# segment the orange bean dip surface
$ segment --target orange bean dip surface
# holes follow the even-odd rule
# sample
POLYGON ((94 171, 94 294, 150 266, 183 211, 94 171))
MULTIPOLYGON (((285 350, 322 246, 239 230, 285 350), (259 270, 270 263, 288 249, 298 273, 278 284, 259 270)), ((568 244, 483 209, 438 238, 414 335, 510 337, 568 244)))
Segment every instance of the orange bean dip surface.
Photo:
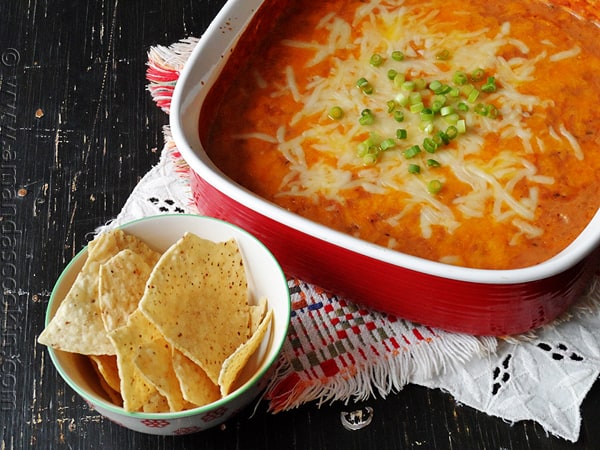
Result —
POLYGON ((399 1, 339 0, 322 2, 282 1, 283 6, 263 7, 234 50, 217 83, 212 87, 200 116, 200 138, 210 158, 228 177, 272 203, 332 228, 385 247, 432 260, 474 268, 507 269, 535 265, 559 253, 583 230, 600 206, 600 30, 581 2, 562 2, 580 12, 578 17, 559 5, 533 1, 484 2, 472 0, 458 2, 409 0, 399 1), (437 94, 429 87, 435 79, 451 89, 443 95, 456 116, 451 121, 438 110, 430 123, 424 119, 409 94, 419 92, 423 108, 431 109, 437 94), (412 89, 394 79, 392 70, 417 86, 412 89), (439 145, 432 153, 424 148, 424 139, 431 138, 439 145), (366 109, 371 111, 373 122, 361 125, 360 118, 366 109), (450 126, 460 130, 455 138, 443 141, 450 126), (455 78, 457 71, 467 75, 467 82, 461 85, 455 78), (360 78, 368 80, 372 93, 357 84, 360 78), (469 98, 466 85, 480 93, 476 99, 469 98), (370 56, 381 55, 383 63, 371 65, 370 56), (419 152, 411 157, 405 150, 418 144, 419 152), (471 75, 476 69, 484 69, 481 81, 471 75), (332 107, 340 107, 342 117, 332 117, 332 107), (395 130, 405 129, 408 137, 399 139, 395 130), (392 148, 381 150, 385 139, 393 141, 392 148), (491 81, 495 87, 487 93, 483 87, 491 81), (402 111, 405 120, 399 121, 394 111, 402 111))

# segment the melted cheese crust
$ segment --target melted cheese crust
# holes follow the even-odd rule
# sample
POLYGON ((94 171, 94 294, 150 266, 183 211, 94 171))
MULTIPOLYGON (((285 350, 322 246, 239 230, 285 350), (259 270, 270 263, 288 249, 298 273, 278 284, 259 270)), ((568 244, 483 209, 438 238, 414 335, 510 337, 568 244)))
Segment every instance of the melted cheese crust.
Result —
MULTIPOLYGON (((559 252, 582 230, 598 208, 600 161, 597 144, 600 115, 596 100, 600 85, 593 74, 600 70, 597 26, 560 9, 543 3, 507 1, 493 4, 467 0, 451 6, 439 0, 427 1, 348 0, 333 2, 291 2, 290 11, 255 49, 246 66, 229 65, 228 86, 216 85, 222 97, 218 110, 210 112, 211 127, 203 144, 213 161, 237 182, 289 210, 374 243, 433 260, 479 268, 516 268, 538 263, 559 252), (423 127, 420 115, 407 112, 401 124, 386 110, 388 102, 404 94, 387 76, 391 68, 411 80, 440 81, 452 86, 455 71, 470 73, 479 67, 497 80, 497 91, 481 95, 462 115, 467 131, 433 154, 423 151, 409 159, 402 151, 433 134, 423 127), (407 136, 369 165, 358 155, 357 148, 368 136, 393 137, 399 127, 407 130, 407 136), (478 102, 495 105, 499 115, 493 119, 475 112, 478 102), (372 125, 361 125, 357 119, 366 108, 376 116, 372 125), (363 76, 375 89, 367 96, 355 84, 363 76), (332 106, 342 107, 343 118, 334 120, 327 116, 332 106), (432 195, 427 188, 432 179, 442 182, 441 192, 432 195), (384 56, 384 64, 375 67, 368 62, 374 53, 384 56), (396 62, 390 55, 399 49, 406 57, 396 62), (409 173, 409 164, 421 167, 419 174, 409 173), (434 157, 440 167, 428 167, 427 160, 434 157), (444 49, 450 57, 441 61, 437 56, 444 49)), ((449 126, 439 114, 433 122, 433 130, 444 130, 449 126)), ((431 91, 421 89, 425 104, 431 101, 431 91)))

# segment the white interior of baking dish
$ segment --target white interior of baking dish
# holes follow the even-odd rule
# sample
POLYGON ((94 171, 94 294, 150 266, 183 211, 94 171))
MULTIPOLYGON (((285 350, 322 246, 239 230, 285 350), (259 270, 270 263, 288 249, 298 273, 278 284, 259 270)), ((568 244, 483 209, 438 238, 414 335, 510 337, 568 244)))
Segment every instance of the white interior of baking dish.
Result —
POLYGON ((233 182, 212 163, 204 151, 198 135, 198 123, 201 106, 212 84, 218 76, 238 38, 264 0, 229 0, 205 32, 180 75, 171 103, 170 122, 175 143, 187 162, 198 175, 222 193, 257 212, 281 223, 315 237, 361 254, 405 268, 445 278, 488 284, 521 283, 550 277, 571 267, 590 254, 600 243, 600 209, 578 237, 563 251, 541 264, 521 269, 501 270, 472 269, 449 265, 412 256, 372 244, 326 227, 299 216, 266 201, 244 188, 233 182))

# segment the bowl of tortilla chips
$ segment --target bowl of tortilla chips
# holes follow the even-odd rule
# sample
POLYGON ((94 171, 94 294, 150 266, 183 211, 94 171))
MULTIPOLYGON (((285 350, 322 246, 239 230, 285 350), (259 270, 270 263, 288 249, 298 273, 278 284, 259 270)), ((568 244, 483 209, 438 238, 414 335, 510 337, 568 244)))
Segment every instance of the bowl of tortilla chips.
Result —
POLYGON ((45 327, 37 341, 47 346, 51 358, 60 375, 83 399, 101 414, 127 428, 148 434, 177 435, 198 432, 222 423, 253 401, 268 384, 287 334, 290 315, 290 298, 287 281, 279 264, 264 245, 246 231, 220 220, 203 216, 178 214, 148 217, 99 234, 68 264, 55 285, 48 306, 45 327))

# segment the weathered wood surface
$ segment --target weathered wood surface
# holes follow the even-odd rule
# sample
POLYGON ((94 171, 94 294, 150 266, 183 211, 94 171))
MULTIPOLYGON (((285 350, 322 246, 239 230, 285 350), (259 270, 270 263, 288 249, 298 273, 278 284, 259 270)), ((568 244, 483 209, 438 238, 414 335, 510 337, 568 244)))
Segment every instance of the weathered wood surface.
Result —
POLYGON ((161 128, 168 118, 153 105, 145 88, 146 51, 154 44, 168 45, 186 36, 200 36, 224 0, 153 0, 142 2, 119 0, 58 0, 48 1, 0 0, 0 134, 2 195, 0 199, 1 256, 0 327, 0 449, 40 448, 107 449, 150 448, 239 449, 389 449, 600 449, 600 386, 598 382, 584 403, 582 434, 577 445, 547 435, 541 427, 529 421, 512 425, 460 405, 444 393, 411 386, 386 399, 363 402, 375 409, 373 423, 361 431, 345 431, 340 422, 340 412, 355 408, 341 404, 305 407, 273 416, 266 413, 263 404, 252 418, 250 408, 222 427, 196 435, 164 438, 133 433, 98 416, 59 378, 45 350, 36 344, 53 284, 68 261, 89 240, 93 230, 116 215, 139 180, 157 160, 162 143, 161 128))

